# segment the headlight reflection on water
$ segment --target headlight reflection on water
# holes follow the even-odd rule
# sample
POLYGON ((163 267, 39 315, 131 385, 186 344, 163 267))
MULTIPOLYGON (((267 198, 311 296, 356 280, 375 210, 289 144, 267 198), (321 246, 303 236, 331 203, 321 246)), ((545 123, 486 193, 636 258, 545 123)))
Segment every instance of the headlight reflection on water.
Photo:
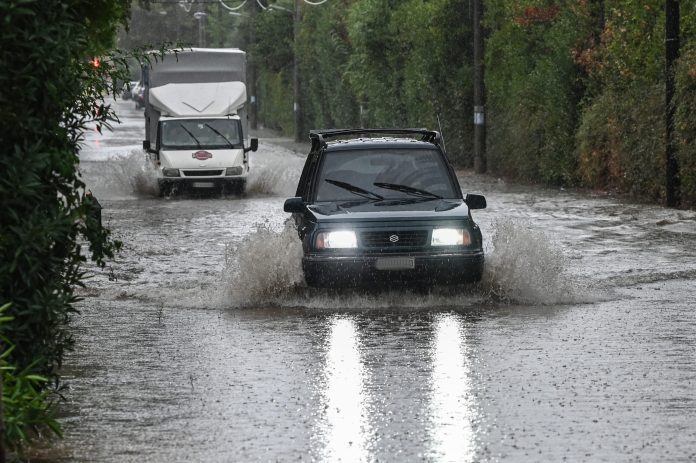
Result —
POLYGON ((472 393, 472 387, 470 373, 470 359, 468 355, 461 323, 454 315, 448 314, 436 319, 434 338, 432 344, 432 354, 433 368, 431 380, 430 417, 431 450, 434 461, 453 462, 474 462, 475 452, 475 441, 472 423, 477 415, 472 393))
POLYGON ((370 461, 368 446, 371 432, 366 407, 365 376, 364 367, 360 354, 359 340, 354 319, 336 318, 332 322, 330 327, 327 354, 325 366, 325 390, 323 396, 326 413, 326 431, 323 455, 323 461, 370 461))
MULTIPOLYGON (((365 346, 361 342, 359 329, 355 320, 345 316, 335 316, 329 323, 322 389, 322 418, 318 428, 320 461, 375 461, 377 449, 376 442, 388 436, 394 437, 399 433, 398 428, 382 428, 386 423, 384 419, 373 414, 385 412, 373 402, 378 399, 371 390, 371 373, 365 363, 365 346)), ((422 423, 423 439, 408 440, 416 446, 403 448, 404 454, 439 462, 473 462, 476 456, 476 441, 472 423, 476 422, 478 414, 473 394, 470 372, 471 360, 467 349, 463 322, 454 313, 436 316, 427 354, 433 364, 429 377, 422 378, 430 384, 424 397, 407 393, 403 407, 421 409, 427 417, 422 423)), ((405 410, 400 420, 412 416, 410 412, 405 410)))

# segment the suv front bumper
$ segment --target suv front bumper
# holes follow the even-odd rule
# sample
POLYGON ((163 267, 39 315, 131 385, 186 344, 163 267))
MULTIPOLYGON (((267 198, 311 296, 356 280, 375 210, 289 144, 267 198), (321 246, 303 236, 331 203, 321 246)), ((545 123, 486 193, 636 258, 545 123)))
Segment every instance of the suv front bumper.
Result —
POLYGON ((454 285, 480 281, 483 273, 484 261, 484 251, 460 252, 429 254, 383 254, 377 255, 343 256, 320 254, 309 254, 303 257, 302 264, 308 286, 325 287, 362 287, 390 285, 401 286, 415 283, 416 284, 432 286, 439 285, 454 285), (380 259, 413 258, 413 268, 380 269, 380 259))

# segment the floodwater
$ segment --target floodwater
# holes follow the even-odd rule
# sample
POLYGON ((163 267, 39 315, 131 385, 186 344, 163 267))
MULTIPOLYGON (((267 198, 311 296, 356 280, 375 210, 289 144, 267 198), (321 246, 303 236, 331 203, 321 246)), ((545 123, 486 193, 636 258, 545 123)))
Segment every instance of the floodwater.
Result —
POLYGON ((105 270, 93 269, 73 324, 77 347, 65 361, 66 401, 62 407, 65 439, 48 448, 42 459, 70 462, 430 461, 435 462, 523 461, 696 461, 696 213, 628 203, 612 197, 515 185, 463 172, 460 179, 464 190, 485 194, 490 207, 473 215, 484 233, 487 256, 484 282, 476 287, 436 290, 432 293, 329 291, 310 290, 304 286, 299 262, 301 250, 294 231, 285 227, 284 198, 292 196, 304 158, 279 141, 265 137, 252 157, 253 178, 246 198, 158 198, 139 149, 143 123, 130 101, 117 103, 124 124, 103 136, 89 132, 82 154, 84 178, 104 207, 103 218, 125 249, 105 270))

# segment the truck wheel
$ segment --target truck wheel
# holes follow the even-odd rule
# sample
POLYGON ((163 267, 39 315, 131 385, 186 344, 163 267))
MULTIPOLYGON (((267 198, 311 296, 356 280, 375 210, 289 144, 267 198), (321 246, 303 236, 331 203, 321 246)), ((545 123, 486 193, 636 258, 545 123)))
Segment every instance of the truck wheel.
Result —
POLYGON ((223 190, 223 194, 229 194, 237 196, 245 196, 246 186, 246 180, 238 180, 240 181, 231 182, 224 186, 223 190))
POLYGON ((162 181, 158 181, 158 185, 159 195, 161 197, 170 196, 172 192, 172 184, 167 182, 162 181))

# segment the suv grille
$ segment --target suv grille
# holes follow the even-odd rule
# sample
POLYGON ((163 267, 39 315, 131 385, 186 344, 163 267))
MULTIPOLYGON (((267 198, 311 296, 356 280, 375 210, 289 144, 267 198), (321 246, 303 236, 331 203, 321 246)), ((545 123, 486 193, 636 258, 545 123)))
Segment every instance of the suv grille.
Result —
POLYGON ((217 169, 215 170, 183 170, 184 176, 189 177, 194 177, 215 176, 219 176, 223 174, 223 170, 217 169))
POLYGON ((366 248, 413 247, 421 247, 427 245, 428 234, 428 230, 404 230, 400 231, 384 231, 364 232, 360 233, 360 238, 362 246, 366 248))

